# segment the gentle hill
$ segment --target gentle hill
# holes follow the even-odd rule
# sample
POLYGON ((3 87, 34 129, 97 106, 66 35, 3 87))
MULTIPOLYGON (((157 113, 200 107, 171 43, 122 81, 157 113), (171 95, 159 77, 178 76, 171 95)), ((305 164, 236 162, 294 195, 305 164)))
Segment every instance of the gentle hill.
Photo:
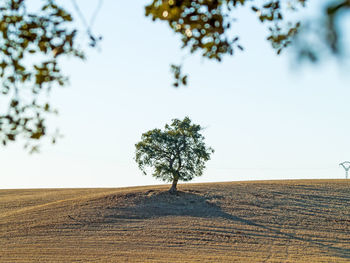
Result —
POLYGON ((350 262, 350 180, 295 180, 293 181, 264 181, 179 185, 179 195, 171 195, 166 191, 169 186, 157 186, 111 189, 51 189, 29 190, 0 190, 0 262, 350 262))

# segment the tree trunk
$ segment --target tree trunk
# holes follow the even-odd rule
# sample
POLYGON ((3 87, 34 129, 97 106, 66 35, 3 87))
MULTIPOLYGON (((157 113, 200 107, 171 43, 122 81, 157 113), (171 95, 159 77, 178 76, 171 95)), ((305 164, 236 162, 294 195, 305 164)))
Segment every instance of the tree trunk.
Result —
POLYGON ((171 188, 169 189, 169 193, 172 194, 176 194, 177 192, 177 186, 178 178, 174 178, 173 181, 171 188))

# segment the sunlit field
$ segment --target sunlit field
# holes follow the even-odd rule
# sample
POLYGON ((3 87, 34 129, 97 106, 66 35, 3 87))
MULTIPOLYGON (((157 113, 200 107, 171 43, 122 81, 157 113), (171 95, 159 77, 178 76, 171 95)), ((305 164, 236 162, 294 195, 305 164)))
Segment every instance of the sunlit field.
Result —
POLYGON ((342 180, 297 180, 293 181, 267 181, 197 184, 180 184, 178 195, 170 195, 167 191, 170 186, 158 186, 106 189, 52 189, 30 190, 0 190, 0 262, 7 262, 350 262, 350 181, 342 180))

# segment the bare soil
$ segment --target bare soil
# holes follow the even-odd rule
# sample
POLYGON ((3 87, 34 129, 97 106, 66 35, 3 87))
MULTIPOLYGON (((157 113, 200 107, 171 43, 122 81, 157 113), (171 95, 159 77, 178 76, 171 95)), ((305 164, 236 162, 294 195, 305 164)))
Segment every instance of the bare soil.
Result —
POLYGON ((0 262, 350 262, 350 180, 297 180, 293 181, 264 181, 200 184, 179 184, 179 195, 171 195, 167 192, 168 186, 158 186, 106 189, 44 189, 22 190, 0 190, 0 262))

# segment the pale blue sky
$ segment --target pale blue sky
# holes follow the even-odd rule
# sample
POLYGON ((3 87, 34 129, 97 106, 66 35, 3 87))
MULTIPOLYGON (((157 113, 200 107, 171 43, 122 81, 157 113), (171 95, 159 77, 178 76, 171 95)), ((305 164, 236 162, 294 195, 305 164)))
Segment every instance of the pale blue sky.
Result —
MULTIPOLYGON (((19 143, 0 150, 2 182, 0 188, 79 187, 115 187, 158 184, 163 183, 148 176, 143 176, 134 162, 134 144, 139 141, 142 133, 150 129, 163 126, 173 118, 188 116, 195 122, 205 127, 204 133, 207 143, 216 150, 203 175, 192 182, 207 182, 264 179, 316 178, 344 178, 344 171, 337 166, 341 161, 350 160, 349 86, 350 82, 349 69, 330 61, 318 66, 292 66, 292 55, 286 53, 277 57, 266 41, 265 27, 254 19, 254 14, 248 9, 239 11, 238 22, 234 28, 241 37, 245 50, 225 59, 222 64, 204 60, 198 55, 186 59, 184 68, 190 75, 188 87, 177 89, 171 87, 172 80, 169 70, 169 63, 178 63, 186 52, 181 51, 179 38, 172 33, 165 24, 152 22, 144 16, 144 4, 150 1, 117 1, 105 0, 94 27, 94 32, 103 35, 100 51, 88 50, 88 60, 84 62, 73 60, 65 61, 63 65, 71 79, 69 87, 52 91, 50 101, 60 110, 60 115, 50 121, 51 127, 58 127, 65 136, 57 145, 43 144, 40 154, 28 155, 19 143)), ((83 1, 78 1, 85 15, 89 17, 97 1, 83 1)), ((315 7, 307 13, 315 12, 315 7)))

